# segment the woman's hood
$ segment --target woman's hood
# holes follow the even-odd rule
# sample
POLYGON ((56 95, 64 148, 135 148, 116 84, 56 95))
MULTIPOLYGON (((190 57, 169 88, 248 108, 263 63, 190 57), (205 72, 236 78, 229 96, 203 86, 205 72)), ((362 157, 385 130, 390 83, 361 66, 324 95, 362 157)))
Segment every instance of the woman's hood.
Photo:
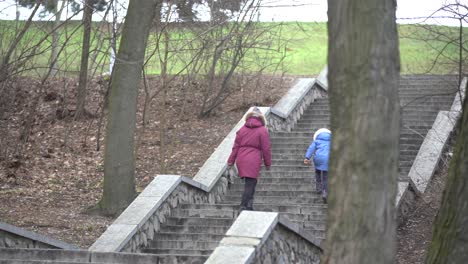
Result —
POLYGON ((248 120, 253 118, 259 120, 262 124, 264 127, 267 124, 265 116, 258 110, 259 111, 252 111, 248 113, 247 114, 245 118, 247 125, 248 120))

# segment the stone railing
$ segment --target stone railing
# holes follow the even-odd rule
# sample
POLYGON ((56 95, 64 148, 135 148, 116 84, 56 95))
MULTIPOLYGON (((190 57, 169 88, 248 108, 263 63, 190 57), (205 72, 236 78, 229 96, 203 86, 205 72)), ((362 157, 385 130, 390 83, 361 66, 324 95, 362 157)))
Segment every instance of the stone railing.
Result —
POLYGON ((322 250, 318 245, 317 241, 311 237, 297 226, 277 213, 267 212, 243 211, 237 218, 217 247, 205 263, 208 264, 222 264, 272 263, 319 263, 322 250))
POLYGON ((226 171, 212 188, 211 191, 207 192, 207 187, 189 178, 176 175, 158 175, 129 206, 113 223, 89 249, 90 251, 109 252, 140 252, 141 248, 147 246, 149 241, 152 241, 155 233, 159 231, 160 225, 165 222, 167 217, 171 214, 172 209, 176 208, 181 203, 214 203, 227 191, 228 179, 228 172, 226 171))
POLYGON ((61 249, 78 249, 78 247, 50 238, 43 236, 39 234, 16 227, 5 223, 0 222, 0 248, 38 248, 61 249))
POLYGON ((451 107, 450 111, 440 111, 437 116, 432 127, 428 132, 421 146, 410 170, 409 175, 409 182, 399 182, 396 203, 400 215, 404 218, 407 214, 416 196, 425 192, 426 188, 437 168, 445 146, 462 112, 462 104, 464 97, 468 79, 465 77, 462 81, 459 88, 459 92, 456 93, 454 101, 451 107))
POLYGON ((328 82, 326 81, 327 75, 327 68, 325 68, 317 79, 311 78, 300 78, 284 97, 283 96, 275 106, 271 108, 271 113, 268 117, 269 128, 275 131, 291 131, 307 107, 317 98, 327 97, 328 82))
MULTIPOLYGON (((243 125, 245 121, 245 116, 241 119, 224 139, 200 169, 193 179, 177 175, 158 175, 145 189, 113 223, 89 249, 90 251, 115 252, 138 252, 154 238, 154 233, 159 231, 160 225, 164 223, 171 212, 179 203, 217 203, 227 191, 228 185, 231 179, 238 172, 234 170, 228 171, 227 162, 235 139, 236 133, 243 125)), ((269 129, 274 131, 283 130, 290 130, 308 105, 316 98, 324 96, 326 89, 323 85, 314 79, 299 79, 296 84, 273 108, 265 107, 259 107, 267 119, 269 129)))

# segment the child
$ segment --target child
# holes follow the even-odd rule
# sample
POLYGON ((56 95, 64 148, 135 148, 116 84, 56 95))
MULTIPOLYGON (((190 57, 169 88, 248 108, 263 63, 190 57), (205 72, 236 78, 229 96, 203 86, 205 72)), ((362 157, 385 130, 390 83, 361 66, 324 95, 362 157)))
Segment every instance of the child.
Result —
POLYGON ((327 196, 328 190, 327 186, 328 182, 328 164, 330 149, 331 135, 331 131, 325 128, 320 128, 314 135, 314 140, 309 146, 305 155, 304 164, 310 164, 310 160, 313 155, 313 162, 314 160, 316 183, 316 191, 322 194, 323 203, 327 203, 327 196))

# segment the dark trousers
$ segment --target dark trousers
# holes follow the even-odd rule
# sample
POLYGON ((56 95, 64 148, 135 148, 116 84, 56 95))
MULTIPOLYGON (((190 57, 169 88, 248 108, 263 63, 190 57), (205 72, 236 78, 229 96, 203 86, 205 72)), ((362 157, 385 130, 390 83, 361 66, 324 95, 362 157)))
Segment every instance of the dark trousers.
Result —
POLYGON ((241 210, 253 210, 253 204, 255 189, 257 183, 257 179, 244 177, 245 178, 241 178, 244 180, 244 191, 242 196, 241 205, 241 210))
POLYGON ((318 170, 316 168, 315 172, 316 184, 316 190, 317 192, 321 192, 322 196, 322 197, 327 198, 328 190, 328 171, 318 170))

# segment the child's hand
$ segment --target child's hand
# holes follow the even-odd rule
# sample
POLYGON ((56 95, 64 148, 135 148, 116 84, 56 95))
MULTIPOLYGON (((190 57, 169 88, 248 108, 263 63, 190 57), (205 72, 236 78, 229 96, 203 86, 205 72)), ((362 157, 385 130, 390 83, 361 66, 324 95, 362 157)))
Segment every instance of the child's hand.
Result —
POLYGON ((306 159, 304 159, 304 164, 307 164, 305 165, 310 164, 310 160, 306 159))

